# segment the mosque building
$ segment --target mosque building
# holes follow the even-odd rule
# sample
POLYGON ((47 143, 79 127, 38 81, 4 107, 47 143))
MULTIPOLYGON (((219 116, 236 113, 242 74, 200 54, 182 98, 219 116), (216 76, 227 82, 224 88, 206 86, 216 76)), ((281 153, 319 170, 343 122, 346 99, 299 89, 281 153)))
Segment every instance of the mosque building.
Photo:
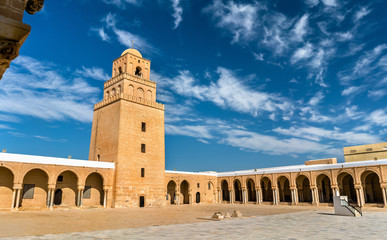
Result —
POLYGON ((104 91, 103 100, 94 106, 94 111, 90 143, 89 160, 67 159, 6 153, 0 153, 0 209, 39 209, 101 207, 109 208, 126 207, 158 207, 174 204, 199 204, 216 203, 245 204, 332 205, 333 196, 344 195, 359 206, 386 206, 387 172, 387 143, 383 143, 349 147, 344 148, 345 163, 338 163, 335 158, 306 161, 304 165, 300 165, 227 172, 186 172, 165 170, 164 105, 156 101, 156 83, 150 80, 150 61, 142 57, 140 52, 132 48, 124 51, 121 56, 113 61, 112 78, 104 83, 104 91))

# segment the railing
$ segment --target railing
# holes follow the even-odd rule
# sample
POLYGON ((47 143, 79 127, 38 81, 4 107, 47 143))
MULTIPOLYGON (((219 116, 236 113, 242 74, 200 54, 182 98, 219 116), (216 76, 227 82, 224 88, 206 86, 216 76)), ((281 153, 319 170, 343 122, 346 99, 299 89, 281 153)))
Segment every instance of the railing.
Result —
POLYGON ((349 202, 344 199, 341 199, 341 205, 345 207, 350 211, 352 212, 354 216, 356 216, 356 212, 359 213, 362 217, 362 211, 361 207, 358 206, 354 204, 350 204, 349 202))

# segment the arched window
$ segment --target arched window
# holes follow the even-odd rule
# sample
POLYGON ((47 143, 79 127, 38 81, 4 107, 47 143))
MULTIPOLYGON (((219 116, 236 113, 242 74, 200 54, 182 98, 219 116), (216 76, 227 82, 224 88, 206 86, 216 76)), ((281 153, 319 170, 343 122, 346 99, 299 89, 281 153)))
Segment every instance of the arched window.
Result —
POLYGON ((137 97, 142 98, 144 98, 144 90, 142 88, 138 88, 137 92, 138 91, 137 97))
POLYGON ((135 75, 139 77, 142 77, 142 71, 141 67, 137 66, 139 67, 136 67, 135 75))
POLYGON ((115 93, 115 88, 113 88, 112 91, 112 96, 115 96, 116 92, 115 93))
POLYGON ((119 85, 118 88, 118 92, 116 93, 121 94, 121 85, 119 85))
POLYGON ((118 68, 119 74, 120 76, 122 73, 122 67, 120 67, 118 68))
POLYGON ((147 92, 146 99, 152 101, 152 93, 149 89, 147 92))
POLYGON ((134 86, 133 85, 129 85, 128 90, 128 94, 133 96, 134 94, 134 86))
POLYGON ((109 98, 109 94, 110 94, 108 90, 106 93, 106 98, 109 98))

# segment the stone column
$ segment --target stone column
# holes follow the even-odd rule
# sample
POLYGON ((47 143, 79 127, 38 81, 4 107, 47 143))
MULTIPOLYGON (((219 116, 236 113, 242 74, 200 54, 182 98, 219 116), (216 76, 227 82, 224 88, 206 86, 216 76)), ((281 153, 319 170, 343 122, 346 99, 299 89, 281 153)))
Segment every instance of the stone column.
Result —
POLYGON ((291 197, 292 205, 296 205, 297 203, 296 193, 297 189, 294 187, 292 187, 290 188, 291 192, 291 197))
POLYGON ((22 188, 21 184, 14 184, 13 186, 13 190, 12 203, 11 210, 15 209, 14 208, 18 209, 20 200, 20 192, 22 188))
POLYGON ((257 189, 255 189, 256 193, 256 204, 259 204, 259 190, 257 189))
POLYGON ((221 194, 221 190, 218 190, 218 203, 221 203, 222 201, 221 194))
POLYGON ((229 189, 230 200, 230 204, 233 204, 234 202, 234 197, 233 199, 234 195, 234 189, 232 188, 229 189))
POLYGON ((78 185, 78 207, 82 207, 83 203, 83 194, 84 186, 82 185, 78 185))
POLYGON ((387 205, 386 192, 387 188, 386 187, 382 187, 382 193, 383 199, 384 207, 387 207, 387 205))
POLYGON ((107 206, 107 202, 108 190, 107 189, 105 190, 104 188, 104 196, 103 207, 106 208, 107 206))
POLYGON ((337 185, 332 185, 331 187, 333 195, 334 196, 340 196, 340 194, 339 189, 337 185))
POLYGON ((48 187, 50 196, 49 199, 49 207, 51 211, 53 208, 53 204, 54 200, 55 190, 56 186, 54 184, 50 184, 48 187))
POLYGON ((246 189, 244 188, 242 188, 242 204, 246 204, 247 203, 246 198, 246 189))
POLYGON ((179 191, 175 192, 175 205, 179 205, 180 204, 179 200, 180 202, 179 192, 177 192, 179 191))
POLYGON ((363 192, 362 187, 361 185, 355 185, 356 192, 357 198, 357 203, 359 207, 360 205, 360 207, 364 206, 364 196, 363 192))
POLYGON ((278 191, 277 187, 273 187, 272 189, 273 195, 273 203, 274 205, 278 205, 279 202, 278 199, 279 198, 278 191))
POLYGON ((318 206, 319 204, 319 199, 318 190, 316 186, 311 186, 312 196, 312 204, 318 206))
POLYGON ((188 196, 189 200, 189 204, 193 204, 192 199, 192 194, 189 194, 188 196))
POLYGON ((20 186, 20 188, 16 188, 17 193, 16 194, 16 203, 15 208, 18 209, 19 209, 20 203, 21 188, 20 186))

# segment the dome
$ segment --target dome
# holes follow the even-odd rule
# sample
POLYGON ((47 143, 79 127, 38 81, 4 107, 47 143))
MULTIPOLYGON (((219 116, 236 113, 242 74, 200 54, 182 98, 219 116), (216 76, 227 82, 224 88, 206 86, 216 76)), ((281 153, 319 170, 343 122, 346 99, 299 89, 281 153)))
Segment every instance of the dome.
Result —
POLYGON ((139 57, 143 58, 142 57, 141 53, 137 50, 132 48, 130 48, 126 50, 120 55, 122 56, 126 54, 127 53, 129 53, 138 57, 139 57))

